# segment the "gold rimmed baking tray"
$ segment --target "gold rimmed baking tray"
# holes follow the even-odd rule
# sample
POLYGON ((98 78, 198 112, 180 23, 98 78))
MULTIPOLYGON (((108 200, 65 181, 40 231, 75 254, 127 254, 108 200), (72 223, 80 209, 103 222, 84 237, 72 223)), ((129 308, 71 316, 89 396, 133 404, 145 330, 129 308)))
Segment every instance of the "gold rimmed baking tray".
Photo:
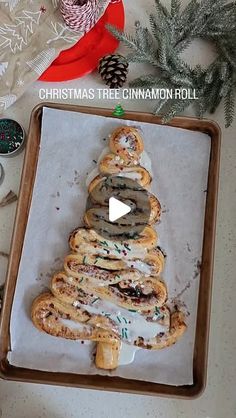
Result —
MULTIPOLYGON (((41 134, 41 126, 43 107, 47 107, 64 110, 108 117, 112 117, 112 109, 106 109, 59 104, 41 103, 33 109, 31 117, 23 169, 15 223, 11 247, 7 277, 6 281, 0 327, 0 376, 4 379, 58 385, 141 394, 186 398, 192 399, 200 395, 205 388, 207 373, 207 362, 212 285, 213 277, 213 268, 218 189, 220 158, 220 129, 216 123, 208 120, 185 117, 179 117, 172 120, 169 126, 207 133, 210 138, 211 144, 205 214, 203 244, 196 329, 193 364, 193 385, 173 386, 122 378, 97 375, 84 375, 68 373, 55 373, 29 369, 12 366, 7 359, 7 355, 10 350, 10 323, 11 311, 24 239, 31 202, 37 165, 41 134)), ((130 120, 149 123, 161 124, 161 118, 151 114, 127 111, 123 118, 130 120)))

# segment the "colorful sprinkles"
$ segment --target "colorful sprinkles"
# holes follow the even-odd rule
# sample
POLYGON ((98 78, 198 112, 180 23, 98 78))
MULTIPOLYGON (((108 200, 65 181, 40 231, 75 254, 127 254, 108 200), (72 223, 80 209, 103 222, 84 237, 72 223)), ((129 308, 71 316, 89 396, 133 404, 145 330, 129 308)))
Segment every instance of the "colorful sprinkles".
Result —
POLYGON ((126 328, 122 328, 122 338, 128 339, 128 329, 126 328))
POLYGON ((5 156, 10 155, 17 152, 21 147, 23 143, 25 138, 25 134, 23 129, 18 122, 15 121, 11 119, 0 119, 0 155, 5 156))

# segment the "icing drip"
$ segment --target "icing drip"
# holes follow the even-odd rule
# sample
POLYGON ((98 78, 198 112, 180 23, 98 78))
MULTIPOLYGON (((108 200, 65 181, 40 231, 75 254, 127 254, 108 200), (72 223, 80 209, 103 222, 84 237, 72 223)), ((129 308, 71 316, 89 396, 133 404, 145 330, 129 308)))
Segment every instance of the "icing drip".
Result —
POLYGON ((119 333, 123 340, 132 345, 137 338, 137 337, 141 336, 146 339, 154 338, 158 334, 167 331, 167 327, 159 323, 158 320, 162 319, 163 315, 161 309, 156 309, 156 313, 151 317, 147 319, 136 311, 129 311, 118 306, 110 302, 103 300, 99 298, 95 298, 91 305, 85 305, 78 301, 75 301, 73 305, 76 307, 81 307, 86 310, 90 313, 95 314, 101 314, 107 317, 115 322, 119 330, 119 333))
POLYGON ((151 267, 146 263, 140 260, 127 260, 127 264, 128 266, 138 270, 144 274, 148 276, 151 275, 152 271, 151 267))

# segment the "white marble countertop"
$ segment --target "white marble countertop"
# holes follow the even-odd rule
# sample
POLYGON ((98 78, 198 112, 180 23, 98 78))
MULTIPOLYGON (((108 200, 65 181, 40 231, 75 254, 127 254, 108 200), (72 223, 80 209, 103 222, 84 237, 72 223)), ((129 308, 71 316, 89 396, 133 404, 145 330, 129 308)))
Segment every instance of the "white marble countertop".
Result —
MULTIPOLYGON (((38 418, 42 417, 57 418, 72 417, 79 418, 96 416, 100 418, 132 417, 141 418, 147 417, 158 418, 232 418, 236 416, 235 378, 236 374, 236 330, 235 325, 236 307, 236 282, 235 278, 236 264, 236 143, 235 133, 236 125, 236 120, 231 128, 224 129, 223 106, 221 106, 212 118, 218 122, 222 129, 222 142, 220 182, 215 262, 208 373, 208 380, 207 387, 201 398, 193 401, 176 400, 66 388, 49 387, 40 385, 24 384, 0 381, 0 417, 9 418, 38 418)), ((18 120, 27 129, 32 108, 39 102, 39 89, 43 87, 94 88, 102 88, 103 86, 98 75, 94 74, 81 79, 61 84, 47 84, 36 82, 4 115, 18 120)), ((11 189, 17 193, 19 187, 23 158, 23 152, 19 156, 9 159, 0 158, 5 171, 5 179, 0 188, 0 199, 11 189)), ((0 210, 0 251, 9 252, 16 205, 12 204, 0 210)), ((125 0, 127 25, 132 25, 134 20, 145 16, 146 10, 150 10, 152 0, 145 1, 145 7, 142 0, 136 0, 137 7, 132 8, 129 2, 125 0)), ((200 53, 202 62, 208 64, 209 52, 203 44, 197 44, 194 48, 190 48, 188 54, 192 64, 198 62, 200 53)), ((126 101, 121 103, 125 109, 147 111, 152 111, 152 103, 148 101, 126 101)), ((79 104, 106 107, 114 107, 117 102, 96 99, 92 101, 75 101, 79 104)), ((0 259, 0 283, 4 281, 7 265, 6 259, 0 259)), ((132 66, 131 71, 138 74, 142 67, 132 66)))

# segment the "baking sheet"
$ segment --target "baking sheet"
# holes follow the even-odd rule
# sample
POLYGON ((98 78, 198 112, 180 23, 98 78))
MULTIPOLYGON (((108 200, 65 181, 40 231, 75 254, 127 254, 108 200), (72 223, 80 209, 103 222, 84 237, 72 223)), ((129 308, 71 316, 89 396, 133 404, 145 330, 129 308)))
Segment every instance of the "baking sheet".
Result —
POLYGON ((10 330, 11 338, 11 351, 8 355, 9 362, 16 366, 49 371, 56 371, 89 374, 106 374, 173 385, 193 384, 192 365, 199 279, 199 269, 201 257, 205 204, 210 148, 210 139, 208 135, 176 128, 144 123, 115 119, 45 108, 43 116, 41 142, 38 165, 31 207, 19 271, 12 311, 10 330), (63 258, 69 252, 67 242, 70 231, 81 224, 86 204, 87 193, 85 182, 87 174, 95 167, 98 156, 106 145, 108 136, 112 130, 122 124, 139 126, 143 133, 145 149, 152 158, 153 168, 153 177, 152 190, 160 199, 163 208, 162 223, 157 227, 161 245, 167 253, 166 266, 163 275, 169 289, 169 298, 184 308, 187 313, 188 330, 176 345, 162 351, 139 350, 136 354, 134 362, 109 373, 95 369, 91 357, 93 343, 83 344, 79 341, 69 341, 46 335, 36 330, 30 321, 30 308, 33 299, 49 285, 51 277, 54 271, 62 268, 63 258))

